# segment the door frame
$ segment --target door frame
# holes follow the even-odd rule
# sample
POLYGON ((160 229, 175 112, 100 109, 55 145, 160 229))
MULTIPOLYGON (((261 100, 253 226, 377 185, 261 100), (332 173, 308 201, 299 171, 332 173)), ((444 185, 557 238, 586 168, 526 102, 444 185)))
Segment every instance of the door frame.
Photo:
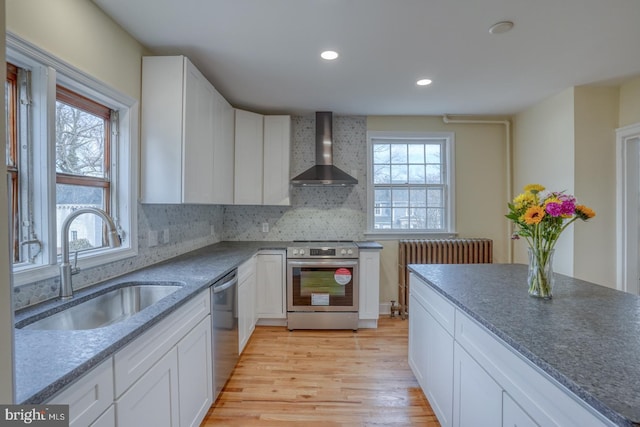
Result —
POLYGON ((616 239, 617 289, 638 295, 640 291, 640 261, 639 257, 640 235, 640 123, 616 129, 616 239))

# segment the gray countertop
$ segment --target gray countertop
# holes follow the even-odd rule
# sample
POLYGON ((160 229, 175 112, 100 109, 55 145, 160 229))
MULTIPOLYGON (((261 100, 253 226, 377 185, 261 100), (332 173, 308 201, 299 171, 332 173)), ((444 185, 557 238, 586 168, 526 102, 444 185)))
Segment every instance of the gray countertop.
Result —
POLYGON ((640 366, 638 359, 640 352, 640 297, 562 275, 556 274, 556 283, 551 301, 528 297, 526 282, 527 265, 513 264, 468 264, 464 265, 410 265, 410 269, 460 309, 476 320, 529 360, 617 425, 627 426, 640 425, 640 366))
MULTIPOLYGON (((214 282, 248 259, 260 249, 285 249, 290 242, 221 242, 104 282, 98 285, 75 292, 74 299, 79 300, 86 296, 124 282, 133 281, 176 281, 184 283, 183 288, 117 325, 90 330, 67 331, 59 330, 31 330, 15 329, 15 368, 16 402, 23 404, 35 404, 44 402, 66 386, 110 356, 208 287, 214 282)), ((26 317, 44 317, 62 303, 58 299, 16 312, 15 322, 18 326, 26 317)))

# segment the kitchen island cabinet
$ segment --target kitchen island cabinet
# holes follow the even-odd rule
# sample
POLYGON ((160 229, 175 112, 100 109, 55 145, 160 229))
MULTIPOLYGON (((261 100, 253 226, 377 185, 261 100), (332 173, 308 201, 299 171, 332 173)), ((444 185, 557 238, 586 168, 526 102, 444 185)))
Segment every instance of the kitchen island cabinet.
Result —
POLYGON ((526 289, 527 265, 470 265, 410 265, 412 313, 410 317, 409 354, 410 364, 442 424, 457 426, 477 425, 562 426, 634 426, 640 422, 640 369, 631 355, 640 353, 640 297, 557 274, 553 300, 545 300, 528 297, 526 289), (451 336, 444 341, 434 340, 427 332, 435 327, 451 336), (446 357, 429 357, 429 346, 434 351, 447 353, 453 342, 453 354, 446 357), (446 374, 433 384, 428 376, 430 370, 446 374), (444 416, 435 408, 447 408, 444 416), (438 392, 443 383, 448 389, 438 392))

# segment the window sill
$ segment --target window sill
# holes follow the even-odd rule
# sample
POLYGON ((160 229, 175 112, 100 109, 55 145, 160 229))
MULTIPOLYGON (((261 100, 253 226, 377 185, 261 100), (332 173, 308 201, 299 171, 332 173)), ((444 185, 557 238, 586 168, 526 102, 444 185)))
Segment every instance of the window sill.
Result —
MULTIPOLYGON (((59 268, 60 260, 58 260, 58 264, 52 265, 46 265, 30 267, 24 267, 13 273, 13 286, 21 286, 53 278, 59 276, 60 272, 59 268)), ((78 259, 78 267, 83 270, 101 266, 113 262, 133 257, 137 255, 137 251, 132 248, 121 248, 121 249, 106 251, 81 258, 78 259)))
POLYGON ((386 232, 380 231, 370 231, 364 233, 365 239, 368 240, 390 240, 413 239, 448 239, 457 237, 457 233, 453 232, 418 232, 408 231, 404 232, 396 231, 390 231, 386 232))

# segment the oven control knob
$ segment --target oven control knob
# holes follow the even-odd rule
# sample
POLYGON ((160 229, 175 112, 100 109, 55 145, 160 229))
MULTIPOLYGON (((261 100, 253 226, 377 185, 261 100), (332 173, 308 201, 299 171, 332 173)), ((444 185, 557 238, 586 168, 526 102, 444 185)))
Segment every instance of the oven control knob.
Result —
POLYGON ((293 253, 294 257, 296 255, 298 255, 298 249, 293 249, 293 253))
POLYGON ((341 249, 341 253, 340 251, 341 255, 345 256, 344 255, 346 254, 346 250, 345 249, 341 249))
POLYGON ((352 255, 353 254, 353 250, 352 249, 348 249, 347 253, 348 255, 352 255))
POLYGON ((300 249, 299 253, 301 254, 299 255, 304 255, 305 254, 305 250, 304 249, 300 249))

